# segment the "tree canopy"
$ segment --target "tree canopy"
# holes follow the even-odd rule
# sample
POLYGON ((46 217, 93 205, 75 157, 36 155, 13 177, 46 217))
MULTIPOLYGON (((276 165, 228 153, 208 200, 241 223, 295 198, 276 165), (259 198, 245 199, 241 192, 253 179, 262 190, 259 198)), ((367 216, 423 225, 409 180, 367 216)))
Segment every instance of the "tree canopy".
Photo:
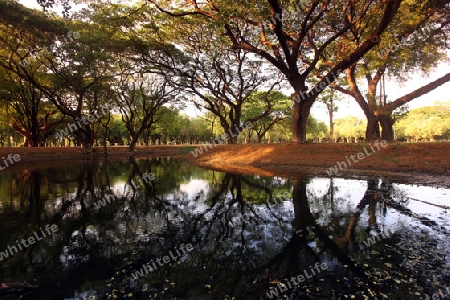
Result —
MULTIPOLYGON (((231 137, 228 142, 333 140, 333 115, 338 92, 350 95, 364 112, 367 119, 365 133, 366 140, 378 138, 393 139, 396 118, 393 112, 406 103, 450 81, 449 73, 397 99, 388 99, 389 92, 383 89, 384 78, 407 78, 418 71, 427 73, 447 58, 449 15, 449 1, 351 0, 312 0, 299 3, 279 0, 221 1, 169 1, 152 0, 141 2, 86 1, 82 7, 71 1, 38 1, 45 8, 44 12, 27 8, 13 1, 0 0, 0 8, 12 13, 0 15, 0 89, 2 109, 9 114, 3 121, 5 128, 21 136, 25 145, 31 146, 76 144, 89 152, 94 144, 129 144, 132 151, 137 144, 205 142, 227 132, 231 137), (317 100, 325 103, 330 117, 330 130, 310 116, 310 108, 317 100), (189 104, 197 107, 203 115, 197 118, 184 116, 180 111, 189 104), (63 17, 49 11, 53 5, 63 3, 66 9, 63 17), (106 109, 101 116, 96 113, 114 102, 118 107, 106 109), (246 121, 252 124, 252 129, 240 130, 246 121)), ((343 133, 341 127, 340 135, 360 140, 359 133, 343 133)))

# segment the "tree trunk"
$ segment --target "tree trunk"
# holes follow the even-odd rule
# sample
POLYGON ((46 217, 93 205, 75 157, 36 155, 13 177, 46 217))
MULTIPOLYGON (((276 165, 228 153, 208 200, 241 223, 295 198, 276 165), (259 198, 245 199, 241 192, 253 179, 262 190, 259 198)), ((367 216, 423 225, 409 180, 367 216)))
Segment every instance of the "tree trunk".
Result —
POLYGON ((259 142, 261 145, 262 141, 262 140, 265 134, 261 134, 261 135, 257 133, 258 144, 259 142))
POLYGON ((380 132, 379 128, 378 119, 375 115, 371 114, 368 117, 366 131, 365 133, 366 141, 372 141, 376 140, 380 138, 380 132))
POLYGON ((85 154, 92 155, 93 149, 93 143, 89 141, 85 140, 84 139, 81 143, 83 148, 83 151, 85 154))
POLYGON ((128 151, 131 152, 133 152, 135 149, 137 143, 137 139, 132 139, 130 143, 128 151))
POLYGON ((93 143, 94 139, 93 137, 93 133, 89 125, 87 125, 82 128, 84 130, 76 130, 75 134, 77 138, 77 144, 81 143, 81 145, 83 148, 83 152, 91 156, 93 151, 93 143))
POLYGON ((381 127, 382 131, 381 132, 381 137, 382 139, 388 141, 386 142, 390 142, 394 141, 394 133, 393 126, 395 122, 392 117, 392 115, 381 115, 380 117, 379 115, 379 120, 381 127))
POLYGON ((233 107, 228 114, 228 116, 230 120, 230 125, 229 132, 225 132, 230 135, 229 144, 237 144, 238 138, 239 135, 241 130, 242 130, 240 126, 241 118, 241 111, 239 107, 233 107))
MULTIPOLYGON (((130 134, 130 143, 128 151, 131 152, 133 152, 134 151, 140 136, 141 136, 144 131, 144 127, 142 125, 137 131, 131 130, 129 128, 130 134)), ((148 127, 150 127, 149 125, 148 127)))
POLYGON ((240 129, 239 124, 237 125, 233 123, 230 124, 232 125, 228 125, 226 122, 226 124, 222 124, 222 127, 229 138, 228 140, 228 144, 237 144, 238 137, 240 132, 240 129))
POLYGON ((37 112, 33 111, 31 118, 31 131, 30 136, 28 142, 29 142, 29 146, 34 147, 38 147, 39 145, 40 136, 39 123, 37 117, 37 112))
POLYGON ((228 141, 228 144, 237 144, 237 136, 233 137, 231 134, 230 137, 228 141))
POLYGON ((293 142, 298 143, 305 143, 306 141, 306 128, 308 117, 310 113, 310 109, 312 104, 308 106, 305 102, 307 101, 302 101, 299 103, 295 103, 294 107, 293 118, 292 116, 293 128, 293 142))
POLYGON ((333 115, 332 110, 330 110, 329 119, 330 125, 330 129, 329 138, 330 142, 334 143, 335 142, 334 139, 334 130, 333 115))
POLYGON ((28 140, 29 146, 34 147, 38 147, 40 143, 39 131, 37 129, 37 132, 33 132, 28 140))
POLYGON ((103 137, 103 141, 104 155, 106 156, 108 155, 107 148, 107 141, 106 132, 105 135, 103 137))

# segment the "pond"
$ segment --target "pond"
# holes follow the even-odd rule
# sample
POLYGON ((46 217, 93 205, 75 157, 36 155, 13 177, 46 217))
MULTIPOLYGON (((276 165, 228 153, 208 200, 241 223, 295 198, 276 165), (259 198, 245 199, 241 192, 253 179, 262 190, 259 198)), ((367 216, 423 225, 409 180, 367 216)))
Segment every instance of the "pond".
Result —
POLYGON ((291 178, 240 175, 198 168, 180 160, 169 158, 80 163, 63 167, 31 168, 0 175, 0 282, 5 283, 0 290, 0 299, 17 299, 21 295, 26 299, 428 299, 441 299, 450 294, 450 242, 449 189, 418 185, 406 185, 384 177, 373 176, 363 179, 326 178, 300 172, 291 178))

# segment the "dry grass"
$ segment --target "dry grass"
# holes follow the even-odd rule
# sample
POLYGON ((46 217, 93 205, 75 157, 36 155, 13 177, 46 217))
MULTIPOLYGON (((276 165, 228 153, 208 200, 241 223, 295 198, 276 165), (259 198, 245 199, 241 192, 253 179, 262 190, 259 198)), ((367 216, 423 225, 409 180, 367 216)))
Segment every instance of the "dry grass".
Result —
MULTIPOLYGON (((195 159, 192 154, 188 154, 186 158, 200 165, 219 168, 226 168, 238 165, 249 165, 253 167, 269 167, 287 170, 294 170, 300 167, 317 167, 325 169, 335 166, 338 161, 346 161, 346 158, 363 151, 365 146, 371 154, 370 144, 299 144, 289 143, 287 144, 261 144, 239 145, 219 145, 195 159)), ((379 151, 374 148, 376 152, 353 164, 347 169, 354 170, 409 172, 445 175, 450 175, 450 143, 420 143, 416 144, 402 143, 391 143, 384 148, 380 147, 379 151)))
MULTIPOLYGON (((169 156, 178 156, 202 166, 234 172, 257 173, 269 175, 277 171, 294 172, 308 167, 321 168, 323 173, 339 161, 346 161, 346 157, 362 152, 365 146, 370 153, 370 144, 301 144, 288 143, 284 144, 219 145, 196 158, 190 152, 200 145, 181 146, 177 145, 137 147, 135 153, 129 153, 127 147, 108 147, 108 155, 112 158, 121 159, 133 155, 138 158, 169 156)), ((383 148, 351 165, 346 171, 363 170, 370 171, 409 172, 439 175, 450 175, 450 143, 419 143, 415 144, 403 143, 390 143, 387 147, 383 148)), ((85 159, 101 159, 104 155, 102 147, 94 147, 94 153, 91 158, 87 157, 83 152, 81 147, 39 147, 35 148, 19 147, 2 147, 0 151, 0 157, 6 156, 10 153, 21 155, 21 160, 17 165, 32 165, 51 162, 61 164, 85 159)))

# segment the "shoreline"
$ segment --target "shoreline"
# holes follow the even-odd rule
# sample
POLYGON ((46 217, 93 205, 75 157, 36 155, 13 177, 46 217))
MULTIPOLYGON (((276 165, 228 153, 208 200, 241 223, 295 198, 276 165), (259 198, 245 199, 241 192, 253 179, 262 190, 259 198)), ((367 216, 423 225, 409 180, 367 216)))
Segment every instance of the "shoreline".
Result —
MULTIPOLYGON (((220 145, 200 155, 196 158, 191 154, 184 156, 187 160, 201 166, 223 165, 247 165, 255 167, 270 167, 279 166, 286 170, 291 170, 301 167, 313 167, 322 168, 324 173, 337 166, 339 162, 348 161, 348 157, 356 155, 372 145, 368 143, 348 144, 328 144, 324 143, 306 144, 284 143, 286 144, 268 144, 220 145)), ((339 174, 354 170, 392 172, 408 172, 438 175, 450 175, 450 143, 441 142, 439 143, 392 143, 348 166, 348 168, 340 169, 339 174)))
MULTIPOLYGON (((129 152, 127 146, 114 146, 108 147, 108 160, 119 160, 131 157, 138 159, 143 159, 151 157, 176 157, 189 162, 196 166, 228 172, 265 175, 269 176, 280 175, 291 177, 304 172, 330 177, 330 169, 335 168, 339 162, 348 161, 348 157, 356 155, 366 147, 371 147, 370 143, 346 144, 329 144, 325 143, 309 144, 284 143, 280 144, 252 144, 218 145, 196 157, 190 152, 204 145, 167 145, 137 146, 134 152, 129 152)), ((369 156, 338 170, 336 177, 368 177, 372 176, 417 177, 428 182, 443 181, 441 177, 450 177, 450 142, 438 142, 436 143, 390 143, 385 147, 369 156)), ((28 168, 49 165, 51 166, 102 160, 105 158, 103 147, 93 147, 93 154, 89 157, 84 153, 82 147, 0 147, 0 157, 19 153, 21 160, 12 166, 6 168, 3 172, 24 167, 28 168)))

